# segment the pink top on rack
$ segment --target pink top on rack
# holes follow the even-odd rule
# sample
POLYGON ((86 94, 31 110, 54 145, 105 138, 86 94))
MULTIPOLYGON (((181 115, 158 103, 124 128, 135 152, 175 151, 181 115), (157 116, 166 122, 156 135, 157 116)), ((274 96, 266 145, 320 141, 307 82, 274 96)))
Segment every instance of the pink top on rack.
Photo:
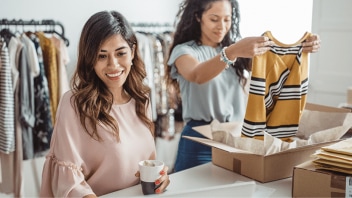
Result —
MULTIPOLYGON (((113 105, 110 115, 114 117, 118 122, 119 126, 120 142, 118 142, 114 136, 101 126, 98 126, 98 132, 104 141, 99 142, 90 137, 84 130, 80 123, 79 118, 71 104, 70 99, 72 92, 68 91, 62 97, 58 108, 56 120, 51 142, 50 149, 46 157, 43 170, 40 197, 81 197, 90 194, 102 195, 138 184, 139 180, 135 175, 138 170, 138 162, 147 159, 155 159, 156 155, 154 138, 149 130, 146 126, 137 116, 135 110, 135 100, 131 99, 128 103, 120 105, 113 105)), ((149 108, 148 115, 152 114, 149 108)))

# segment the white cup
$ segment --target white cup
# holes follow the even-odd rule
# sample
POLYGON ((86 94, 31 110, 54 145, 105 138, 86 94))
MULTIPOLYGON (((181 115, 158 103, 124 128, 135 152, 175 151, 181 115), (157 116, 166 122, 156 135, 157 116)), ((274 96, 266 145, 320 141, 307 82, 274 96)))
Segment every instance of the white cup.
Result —
POLYGON ((144 195, 153 194, 155 194, 155 189, 159 187, 159 185, 155 185, 155 181, 162 175, 160 175, 161 169, 162 171, 164 167, 164 163, 162 161, 158 160, 144 160, 139 162, 140 179, 141 181, 142 191, 144 195))

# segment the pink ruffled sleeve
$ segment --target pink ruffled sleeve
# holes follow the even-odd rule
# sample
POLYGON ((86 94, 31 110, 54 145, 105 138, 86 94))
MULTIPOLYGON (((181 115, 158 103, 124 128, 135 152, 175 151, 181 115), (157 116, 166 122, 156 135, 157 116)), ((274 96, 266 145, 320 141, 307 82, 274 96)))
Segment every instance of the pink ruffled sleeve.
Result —
POLYGON ((76 122, 75 113, 70 103, 70 92, 67 92, 62 98, 58 108, 54 130, 51 141, 50 149, 45 161, 42 174, 42 181, 40 193, 40 197, 82 197, 89 194, 94 194, 94 192, 85 180, 82 166, 83 162, 80 156, 80 151, 79 147, 80 143, 79 133, 75 130, 80 130, 80 124, 76 122))
POLYGON ((47 156, 44 166, 43 170, 41 190, 40 195, 42 197, 82 197, 89 194, 95 194, 90 187, 85 181, 82 173, 82 169, 73 164, 62 161, 57 160, 52 154, 51 156, 47 156))

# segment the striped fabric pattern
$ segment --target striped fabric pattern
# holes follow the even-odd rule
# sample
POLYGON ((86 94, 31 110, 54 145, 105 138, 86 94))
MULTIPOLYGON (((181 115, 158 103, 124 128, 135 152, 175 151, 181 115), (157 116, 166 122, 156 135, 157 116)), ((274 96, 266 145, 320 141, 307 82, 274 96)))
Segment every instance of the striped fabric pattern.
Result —
POLYGON ((0 54, 1 58, 0 69, 0 151, 7 154, 15 150, 15 130, 14 109, 14 99, 12 83, 11 69, 9 61, 9 56, 8 49, 5 42, 0 41, 0 50, 1 48, 0 54))
POLYGON ((252 65, 252 75, 249 90, 248 100, 244 122, 242 130, 242 135, 254 138, 262 139, 265 131, 275 137, 282 138, 294 137, 297 132, 301 114, 305 106, 308 89, 308 53, 303 53, 301 43, 312 34, 307 31, 300 40, 293 44, 283 44, 273 37, 270 31, 263 34, 276 43, 271 49, 263 55, 254 57, 252 65))

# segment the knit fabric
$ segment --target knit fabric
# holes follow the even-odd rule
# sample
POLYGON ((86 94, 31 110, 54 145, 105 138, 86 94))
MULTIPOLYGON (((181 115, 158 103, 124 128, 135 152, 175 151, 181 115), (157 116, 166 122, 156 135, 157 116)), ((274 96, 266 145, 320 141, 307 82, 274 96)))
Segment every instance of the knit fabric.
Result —
POLYGON ((308 53, 302 53, 302 42, 312 34, 307 31, 300 40, 293 44, 285 44, 280 42, 272 36, 271 32, 267 31, 262 35, 266 36, 275 43, 264 55, 257 56, 253 57, 252 74, 249 90, 248 102, 242 131, 242 135, 249 137, 261 139, 265 131, 275 137, 284 138, 295 136, 298 129, 301 114, 305 106, 308 87, 308 53))
POLYGON ((0 104, 0 151, 7 154, 15 150, 15 128, 14 120, 15 122, 14 115, 14 99, 12 81, 11 71, 11 67, 9 63, 9 58, 8 49, 5 42, 0 40, 0 58, 1 56, 0 63, 0 104))

